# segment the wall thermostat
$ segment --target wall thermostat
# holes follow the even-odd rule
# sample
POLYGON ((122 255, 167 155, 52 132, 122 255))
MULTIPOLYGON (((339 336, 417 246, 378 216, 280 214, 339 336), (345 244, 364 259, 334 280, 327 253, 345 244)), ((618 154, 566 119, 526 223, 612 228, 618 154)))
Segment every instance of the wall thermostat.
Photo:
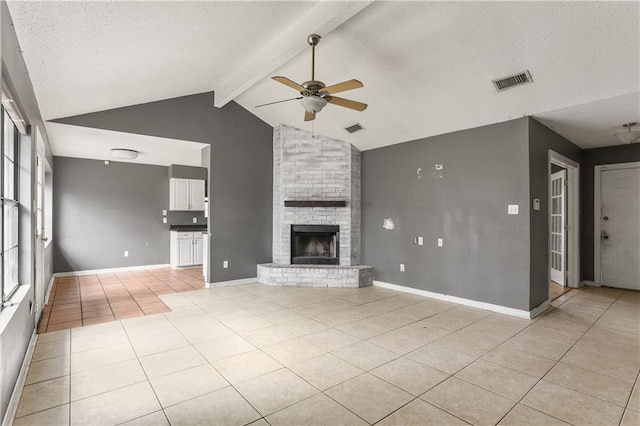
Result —
POLYGON ((539 211, 541 207, 540 206, 540 199, 536 198, 532 200, 532 209, 536 211, 539 211))

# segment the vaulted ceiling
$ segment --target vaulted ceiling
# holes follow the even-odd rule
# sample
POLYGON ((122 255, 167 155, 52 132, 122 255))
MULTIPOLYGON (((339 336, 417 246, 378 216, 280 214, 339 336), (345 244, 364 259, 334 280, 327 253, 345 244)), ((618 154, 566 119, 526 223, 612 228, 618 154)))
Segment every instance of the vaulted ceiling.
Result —
MULTIPOLYGON (((583 148, 619 144, 613 136, 625 122, 640 121, 640 35, 639 2, 271 2, 177 1, 151 2, 110 1, 40 2, 8 0, 8 4, 44 120, 48 120, 214 90, 218 107, 233 100, 271 125, 287 124, 350 142, 363 150, 532 115, 583 148), (303 108, 295 101, 258 108, 254 105, 295 97, 297 92, 270 79, 274 75, 283 75, 300 83, 310 79, 311 53, 305 37, 312 32, 322 35, 316 54, 316 77, 328 85, 357 77, 365 87, 338 95, 367 103, 370 107, 362 113, 328 105, 313 124, 303 121, 303 108), (491 80, 529 69, 534 83, 496 93, 491 80), (366 129, 350 135, 343 128, 358 122, 366 129)), ((51 128, 53 154, 61 152, 74 130, 51 128)))

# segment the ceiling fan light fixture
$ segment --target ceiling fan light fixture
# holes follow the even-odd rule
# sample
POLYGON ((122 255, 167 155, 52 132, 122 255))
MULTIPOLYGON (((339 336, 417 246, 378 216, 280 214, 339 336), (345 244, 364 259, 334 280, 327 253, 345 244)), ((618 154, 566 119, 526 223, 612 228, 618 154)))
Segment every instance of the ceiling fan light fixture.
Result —
POLYGON ((616 133, 614 135, 619 141, 623 143, 630 144, 640 142, 640 130, 633 130, 630 128, 638 124, 635 122, 624 123, 622 126, 628 130, 616 133))
POLYGON ((321 111, 325 107, 327 103, 326 99, 319 96, 313 95, 311 96, 303 97, 300 101, 301 105, 302 105, 306 112, 313 113, 317 113, 321 111))
POLYGON ((120 148, 115 148, 110 150, 110 153, 112 157, 120 159, 135 159, 138 157, 139 153, 138 151, 130 149, 120 148))

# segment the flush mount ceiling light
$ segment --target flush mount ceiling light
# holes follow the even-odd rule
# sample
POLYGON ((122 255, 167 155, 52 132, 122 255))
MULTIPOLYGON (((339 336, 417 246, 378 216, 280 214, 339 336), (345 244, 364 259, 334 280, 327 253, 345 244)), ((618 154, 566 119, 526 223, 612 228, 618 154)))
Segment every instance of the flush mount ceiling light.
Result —
POLYGON ((110 154, 115 158, 124 159, 135 159, 138 157, 139 153, 138 151, 129 149, 119 148, 115 148, 110 150, 110 154))
POLYGON ((630 129, 638 123, 635 122, 623 123, 623 127, 627 129, 627 131, 619 132, 613 135, 622 142, 628 144, 640 142, 640 130, 634 130, 630 129))

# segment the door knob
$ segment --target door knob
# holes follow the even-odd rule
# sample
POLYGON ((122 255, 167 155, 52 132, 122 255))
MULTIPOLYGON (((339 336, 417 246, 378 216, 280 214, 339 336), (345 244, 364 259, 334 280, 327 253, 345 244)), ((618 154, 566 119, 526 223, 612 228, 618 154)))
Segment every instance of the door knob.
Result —
POLYGON ((604 221, 608 221, 609 219, 609 217, 608 216, 604 216, 603 219, 604 221))
POLYGON ((609 236, 607 234, 603 232, 601 236, 602 240, 608 240, 609 238, 609 236))

